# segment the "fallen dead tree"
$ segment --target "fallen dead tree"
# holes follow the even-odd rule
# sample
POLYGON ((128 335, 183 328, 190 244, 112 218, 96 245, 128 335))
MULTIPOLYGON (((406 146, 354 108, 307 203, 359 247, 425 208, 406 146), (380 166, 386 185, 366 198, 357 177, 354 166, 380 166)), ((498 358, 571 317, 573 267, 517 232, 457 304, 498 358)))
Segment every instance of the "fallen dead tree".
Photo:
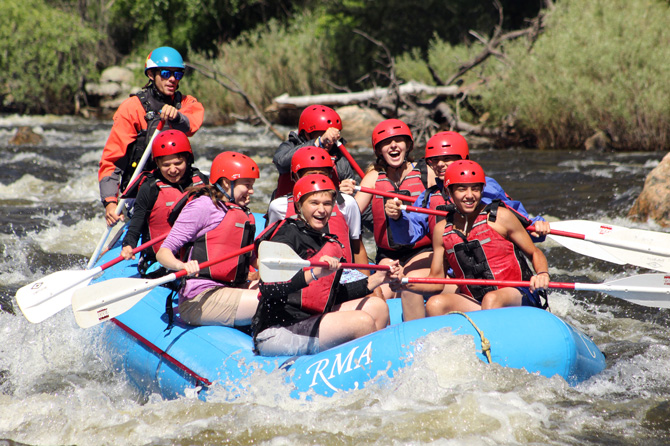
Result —
MULTIPOLYGON (((471 33, 482 45, 482 50, 471 59, 460 64, 454 73, 446 77, 446 82, 432 67, 428 67, 437 86, 433 86, 415 82, 400 83, 395 74, 395 59, 384 44, 359 30, 355 32, 378 46, 382 55, 379 62, 383 69, 375 73, 379 78, 383 78, 388 86, 384 88, 378 87, 357 92, 334 93, 305 96, 290 96, 286 94, 276 97, 266 112, 276 112, 300 110, 311 104, 320 104, 336 107, 351 105, 357 105, 377 110, 385 117, 396 117, 408 123, 415 130, 415 140, 421 141, 433 134, 439 129, 454 130, 489 139, 502 146, 522 143, 524 138, 515 130, 513 118, 508 119, 498 127, 485 126, 487 112, 480 112, 469 104, 468 99, 477 93, 477 89, 485 87, 486 80, 463 86, 462 75, 483 63, 492 56, 504 61, 506 57, 502 44, 511 40, 522 38, 527 39, 529 52, 544 28, 544 11, 530 21, 530 25, 524 29, 503 33, 503 18, 502 5, 496 0, 494 2, 499 14, 499 21, 488 39, 471 30, 471 33), (467 109, 480 123, 467 122, 461 118, 460 109, 467 109)), ((554 7, 552 0, 544 0, 545 8, 550 10, 554 7)), ((367 74, 361 80, 372 80, 372 74, 367 74)))
MULTIPOLYGON (((290 96, 286 94, 276 97, 273 101, 277 109, 288 108, 304 108, 313 104, 322 104, 332 106, 340 106, 364 103, 372 101, 378 101, 389 95, 389 88, 375 88, 358 92, 326 94, 299 96, 290 96)), ((417 96, 422 94, 433 95, 441 95, 457 97, 460 94, 458 86, 431 86, 416 82, 411 81, 399 86, 398 92, 403 95, 417 96)))

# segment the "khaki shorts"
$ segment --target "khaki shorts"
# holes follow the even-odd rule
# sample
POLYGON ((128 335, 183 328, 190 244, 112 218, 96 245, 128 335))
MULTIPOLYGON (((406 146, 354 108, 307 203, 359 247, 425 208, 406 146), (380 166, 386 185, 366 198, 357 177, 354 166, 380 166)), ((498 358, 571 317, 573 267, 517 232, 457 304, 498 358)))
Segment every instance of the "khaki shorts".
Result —
POLYGON ((254 298, 259 294, 257 290, 227 287, 215 287, 199 294, 192 299, 184 300, 179 304, 179 313, 182 320, 189 325, 220 325, 232 327, 235 326, 235 319, 241 299, 247 292, 254 298))

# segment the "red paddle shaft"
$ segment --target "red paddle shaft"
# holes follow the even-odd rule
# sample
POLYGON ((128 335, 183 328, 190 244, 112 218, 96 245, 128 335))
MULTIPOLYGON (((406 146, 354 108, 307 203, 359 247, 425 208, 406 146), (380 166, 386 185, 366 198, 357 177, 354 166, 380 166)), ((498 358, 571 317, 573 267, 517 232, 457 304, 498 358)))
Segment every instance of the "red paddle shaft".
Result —
MULTIPOLYGON (((377 270, 381 270, 390 271, 390 266, 386 265, 364 264, 348 263, 341 263, 340 269, 358 269, 377 270)), ((330 265, 326 262, 314 261, 310 261, 310 266, 323 267, 327 267, 330 265)))
POLYGON ((361 168, 356 162, 348 151, 343 144, 338 141, 337 144, 339 149, 343 155, 351 165, 362 179, 365 175, 364 171, 361 168))
MULTIPOLYGON (((132 252, 135 254, 147 248, 152 246, 157 243, 162 241, 166 238, 169 233, 165 233, 165 234, 150 240, 135 248, 132 252)), ((124 260, 122 256, 119 256, 115 258, 100 266, 101 270, 104 270, 124 260)))
MULTIPOLYGON (((489 280, 485 279, 457 279, 447 278, 443 279, 439 278, 423 278, 408 277, 401 279, 403 283, 417 283, 440 284, 472 285, 476 285, 506 287, 530 287, 530 281, 489 280)), ((576 285, 575 283, 549 282, 548 287, 553 288, 569 289, 574 290, 576 285)))
MULTIPOLYGON (((254 246, 253 244, 245 247, 214 259, 210 260, 199 264, 201 270, 206 268, 210 266, 225 260, 244 254, 253 250, 254 246)), ((184 269, 173 274, 175 275, 174 280, 179 278, 187 275, 189 273, 184 269)))
POLYGON ((371 188, 358 186, 354 189, 361 192, 372 194, 375 195, 384 196, 390 198, 397 198, 401 200, 413 202, 417 199, 404 195, 381 191, 371 188))

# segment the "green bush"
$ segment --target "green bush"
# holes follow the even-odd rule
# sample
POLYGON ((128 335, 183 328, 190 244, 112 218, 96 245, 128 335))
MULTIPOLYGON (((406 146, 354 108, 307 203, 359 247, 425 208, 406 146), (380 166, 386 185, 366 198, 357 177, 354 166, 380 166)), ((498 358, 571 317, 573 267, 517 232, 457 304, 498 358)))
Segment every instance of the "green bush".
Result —
MULTIPOLYGON (((271 104, 274 97, 287 93, 293 95, 302 95, 323 93, 331 89, 325 81, 332 66, 322 40, 316 37, 316 22, 310 14, 305 14, 286 26, 273 20, 263 27, 244 33, 234 41, 220 47, 220 57, 213 61, 206 59, 202 56, 195 56, 191 59, 195 64, 199 63, 225 74, 236 80, 253 101, 262 108, 271 104)), ((226 115, 248 109, 240 96, 230 92, 214 81, 195 73, 189 81, 189 87, 195 96, 202 100, 206 98, 208 118, 217 120, 226 115)), ((220 78, 224 82, 229 83, 226 79, 220 78)))
POLYGON ((616 147, 623 149, 648 150, 668 149, 670 145, 670 91, 665 84, 670 67, 670 27, 670 10, 668 2, 657 0, 602 0, 596 1, 562 0, 548 18, 547 29, 529 54, 521 43, 506 47, 513 65, 490 88, 482 91, 484 106, 498 119, 513 115, 517 127, 524 133, 534 135, 537 145, 542 148, 570 148, 581 147, 585 139, 600 129, 610 134, 616 147))
POLYGON ((74 97, 84 77, 96 77, 95 62, 98 58, 96 53, 100 35, 95 31, 83 25, 77 15, 72 15, 48 6, 41 0, 3 0, 0 4, 0 68, 4 76, 0 81, 0 96, 4 110, 14 110, 21 113, 71 113, 74 109, 74 97))

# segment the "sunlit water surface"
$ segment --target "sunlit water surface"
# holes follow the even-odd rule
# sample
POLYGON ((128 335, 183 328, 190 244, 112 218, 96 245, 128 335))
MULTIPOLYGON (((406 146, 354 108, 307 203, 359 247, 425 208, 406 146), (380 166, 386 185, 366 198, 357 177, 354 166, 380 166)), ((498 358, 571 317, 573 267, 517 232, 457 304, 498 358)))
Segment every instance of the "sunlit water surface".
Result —
MULTIPOLYGON (((643 307, 599 293, 550 292, 551 311, 592 337, 608 358, 606 371, 573 388, 559 378, 550 379, 478 361, 471 340, 449 335, 431 336, 415 362, 388 385, 307 401, 292 400, 279 375, 254 375, 250 393, 230 404, 221 388, 210 403, 184 398, 168 402, 157 396, 141 397, 120 372, 113 371, 98 327, 85 330, 78 328, 70 311, 64 311, 42 323, 30 324, 12 303, 18 287, 62 269, 84 268, 104 228, 96 180, 97 166, 110 123, 63 118, 0 117, 0 397, 0 444, 67 445, 195 445, 230 444, 291 445, 297 444, 350 445, 446 444, 453 445, 534 444, 579 445, 658 445, 670 443, 670 330, 667 311, 643 307), (31 125, 45 137, 39 146, 15 147, 7 144, 19 125, 31 125)), ((633 223, 625 218, 647 175, 663 154, 633 153, 620 154, 480 149, 471 155, 532 213, 560 220, 584 219, 662 231, 651 223, 633 223)), ((224 149, 241 151, 254 157, 262 169, 251 208, 263 213, 278 175, 270 162, 277 141, 260 129, 239 125, 233 127, 203 128, 192 140, 198 168, 208 170, 215 155, 224 149)), ((548 257, 553 281, 598 282, 649 271, 610 264, 575 254, 549 241, 540 246, 548 257)), ((369 149, 351 151, 362 165, 371 160, 369 149)))

